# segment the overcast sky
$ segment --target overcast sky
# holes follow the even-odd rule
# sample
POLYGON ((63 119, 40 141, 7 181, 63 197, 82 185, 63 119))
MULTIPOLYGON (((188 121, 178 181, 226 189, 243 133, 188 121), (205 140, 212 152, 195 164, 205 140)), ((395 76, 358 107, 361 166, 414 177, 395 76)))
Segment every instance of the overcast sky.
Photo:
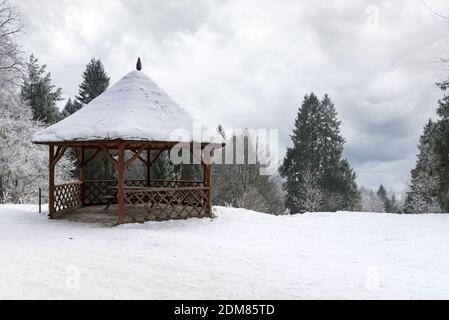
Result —
POLYGON ((54 83, 62 87, 65 97, 75 96, 85 66, 91 57, 102 58, 113 83, 133 69, 138 56, 142 56, 145 72, 178 102, 204 123, 212 127, 220 123, 229 128, 280 128, 281 154, 291 142, 289 137, 299 105, 304 95, 313 91, 320 96, 328 93, 334 101, 342 123, 342 131, 347 141, 345 155, 357 172, 359 185, 375 188, 382 183, 397 192, 406 188, 410 170, 415 162, 417 140, 427 119, 435 116, 437 101, 442 95, 433 84, 449 74, 449 67, 437 61, 442 57, 449 57, 449 25, 426 7, 449 16, 449 1, 443 0, 420 0, 368 1, 363 0, 315 1, 231 1, 65 0, 21 0, 15 2, 22 12, 27 33, 23 40, 25 52, 35 54, 52 72, 54 83))

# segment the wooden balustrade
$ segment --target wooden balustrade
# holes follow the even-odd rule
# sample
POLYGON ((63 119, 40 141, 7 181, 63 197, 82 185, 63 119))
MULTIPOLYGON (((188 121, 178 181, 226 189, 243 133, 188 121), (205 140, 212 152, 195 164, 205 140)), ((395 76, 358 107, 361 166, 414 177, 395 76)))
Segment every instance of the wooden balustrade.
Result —
MULTIPOLYGON (((211 209, 208 204, 209 188, 205 186, 205 182, 187 181, 163 180, 152 180, 148 186, 147 180, 127 180, 125 183, 125 204, 129 206, 138 207, 142 209, 149 220, 183 219, 197 217, 208 217, 212 215, 211 209)), ((80 208, 84 205, 105 205, 117 196, 117 188, 118 182, 113 180, 105 180, 101 181, 87 181, 83 183, 79 182, 55 186, 54 191, 54 209, 55 215, 60 215, 80 208)))
POLYGON ((146 213, 147 218, 151 220, 183 219, 190 218, 210 217, 212 213, 210 212, 207 199, 209 188, 201 187, 177 187, 173 188, 153 188, 131 189, 125 190, 125 204, 137 207, 141 207, 146 213))
POLYGON ((60 185, 54 186, 54 213, 57 215, 61 215, 68 212, 81 208, 83 206, 81 198, 82 183, 78 182, 73 182, 75 183, 71 183, 60 185))

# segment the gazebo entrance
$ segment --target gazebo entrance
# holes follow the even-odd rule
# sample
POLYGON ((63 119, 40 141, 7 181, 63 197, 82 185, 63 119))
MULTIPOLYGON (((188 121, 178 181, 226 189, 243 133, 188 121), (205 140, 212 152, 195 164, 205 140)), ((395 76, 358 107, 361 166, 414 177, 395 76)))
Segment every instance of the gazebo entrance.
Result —
POLYGON ((104 210, 109 210, 113 205, 117 205, 118 224, 124 223, 128 217, 134 222, 138 220, 151 221, 161 221, 171 219, 179 219, 213 217, 212 208, 211 190, 212 186, 211 181, 212 173, 210 160, 205 161, 204 157, 200 157, 203 169, 203 181, 156 180, 151 178, 151 168, 163 152, 169 151, 175 146, 150 143, 120 142, 110 144, 101 143, 50 145, 49 206, 49 214, 51 218, 56 219, 62 217, 66 214, 90 206, 104 206, 104 210), (60 185, 54 185, 55 167, 69 147, 77 150, 79 170, 79 182, 60 185), (89 181, 85 179, 85 167, 98 156, 102 156, 110 160, 114 165, 117 171, 117 180, 109 180, 89 181), (141 161, 147 167, 147 179, 131 180, 125 179, 125 172, 134 161, 141 161), (127 215, 127 211, 139 213, 139 220, 127 215), (86 158, 87 150, 93 150, 93 156, 86 158))

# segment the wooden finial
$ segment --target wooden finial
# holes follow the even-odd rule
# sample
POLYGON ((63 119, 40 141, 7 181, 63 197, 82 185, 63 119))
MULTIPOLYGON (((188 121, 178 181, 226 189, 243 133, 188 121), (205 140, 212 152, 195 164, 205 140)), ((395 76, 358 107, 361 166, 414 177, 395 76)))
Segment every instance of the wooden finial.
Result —
POLYGON ((142 65, 141 58, 139 57, 137 62, 136 69, 139 71, 143 70, 142 69, 142 65))

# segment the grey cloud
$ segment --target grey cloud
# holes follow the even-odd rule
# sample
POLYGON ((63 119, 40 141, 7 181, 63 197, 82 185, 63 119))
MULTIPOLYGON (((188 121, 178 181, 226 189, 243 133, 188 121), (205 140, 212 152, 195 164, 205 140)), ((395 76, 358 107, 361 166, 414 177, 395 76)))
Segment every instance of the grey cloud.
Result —
MULTIPOLYGON (((347 141, 345 154, 358 172, 360 184, 370 187, 383 183, 399 190, 404 187, 415 158, 417 140, 427 119, 433 115, 440 94, 433 83, 445 76, 444 66, 433 63, 437 57, 447 54, 449 30, 418 1, 401 0, 395 1, 342 0, 324 1, 173 1, 106 0, 90 1, 22 0, 16 2, 23 12, 28 31, 23 43, 26 50, 37 54, 48 65, 56 83, 63 87, 66 96, 74 96, 84 66, 92 56, 102 58, 114 83, 132 68, 138 55, 143 57, 145 71, 182 105, 187 107, 198 118, 211 126, 222 124, 228 127, 278 128, 280 132, 281 155, 290 143, 289 137, 298 108, 304 95, 312 91, 321 96, 328 92, 334 101, 342 121, 342 130, 347 141), (378 13, 378 24, 372 24, 372 13, 378 13)), ((427 4, 439 10, 449 11, 447 0, 427 0, 427 4)))

